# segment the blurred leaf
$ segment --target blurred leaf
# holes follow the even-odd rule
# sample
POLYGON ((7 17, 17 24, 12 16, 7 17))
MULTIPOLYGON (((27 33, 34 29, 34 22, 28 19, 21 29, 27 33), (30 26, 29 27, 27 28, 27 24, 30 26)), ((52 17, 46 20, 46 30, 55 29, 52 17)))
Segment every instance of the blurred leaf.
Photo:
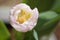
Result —
POLYGON ((57 12, 49 11, 45 11, 47 12, 42 12, 42 14, 40 14, 40 18, 48 20, 52 19, 57 16, 59 15, 55 13, 57 12))
POLYGON ((51 10, 55 10, 53 11, 58 12, 60 13, 60 0, 55 0, 54 4, 53 5, 51 10))
POLYGON ((52 11, 46 11, 48 12, 44 12, 40 14, 37 24, 35 28, 36 31, 38 32, 39 36, 43 36, 42 35, 50 33, 56 26, 56 25, 60 18, 60 15, 59 15, 56 13, 52 11), (40 32, 40 33, 39 34, 39 32, 40 32))
POLYGON ((9 40, 7 39, 11 36, 10 35, 7 28, 6 28, 5 24, 1 21, 0 22, 0 40, 9 40))
POLYGON ((28 4, 30 6, 32 7, 30 8, 35 8, 36 6, 39 10, 39 12, 46 11, 50 9, 54 2, 54 0, 24 0, 21 2, 28 4))
POLYGON ((36 40, 38 40, 38 35, 36 31, 34 29, 33 31, 33 35, 35 39, 36 40))

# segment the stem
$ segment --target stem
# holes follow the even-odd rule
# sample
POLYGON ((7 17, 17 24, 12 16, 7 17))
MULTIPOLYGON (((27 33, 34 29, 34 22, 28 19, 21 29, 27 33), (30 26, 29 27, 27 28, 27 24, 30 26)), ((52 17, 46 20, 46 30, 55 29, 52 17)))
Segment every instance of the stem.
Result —
POLYGON ((15 37, 13 30, 13 29, 9 23, 5 23, 5 24, 7 27, 10 33, 11 40, 16 40, 15 37))
POLYGON ((11 40, 16 40, 13 32, 13 28, 12 28, 10 29, 9 29, 11 37, 11 40))

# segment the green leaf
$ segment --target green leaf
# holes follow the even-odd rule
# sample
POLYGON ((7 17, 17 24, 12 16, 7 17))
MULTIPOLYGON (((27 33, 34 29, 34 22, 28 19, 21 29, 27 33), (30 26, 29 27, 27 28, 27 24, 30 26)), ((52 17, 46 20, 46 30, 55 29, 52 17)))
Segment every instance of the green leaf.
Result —
POLYGON ((47 11, 47 12, 40 13, 40 14, 37 24, 35 28, 35 30, 37 30, 39 36, 40 36, 50 33, 56 26, 56 25, 60 18, 60 14, 59 16, 56 12, 51 11, 47 11), (40 32, 40 33, 39 34, 39 32, 40 32))
POLYGON ((46 11, 50 9, 54 2, 54 0, 22 0, 22 2, 28 4, 30 6, 31 6, 32 9, 36 7, 40 10, 38 11, 41 12, 46 11))
POLYGON ((48 20, 53 19, 55 17, 59 15, 55 13, 57 12, 49 11, 45 11, 47 12, 42 12, 42 15, 40 12, 40 18, 48 20))
POLYGON ((33 31, 33 35, 35 39, 36 40, 38 40, 38 35, 36 31, 34 29, 33 31))
POLYGON ((7 28, 6 28, 5 24, 1 21, 0 22, 0 40, 8 40, 10 36, 10 35, 7 28))

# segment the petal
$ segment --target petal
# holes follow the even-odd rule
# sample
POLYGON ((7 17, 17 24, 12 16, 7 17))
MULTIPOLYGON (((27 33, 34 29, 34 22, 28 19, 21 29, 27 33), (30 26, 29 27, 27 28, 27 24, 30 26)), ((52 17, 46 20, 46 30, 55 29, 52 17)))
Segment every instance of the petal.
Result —
POLYGON ((31 23, 29 25, 31 26, 29 26, 31 30, 32 29, 36 26, 39 15, 38 9, 36 8, 34 9, 33 9, 32 13, 33 13, 29 23, 31 23))
POLYGON ((28 27, 29 27, 29 31, 33 29, 34 28, 36 24, 32 22, 29 22, 28 27))
POLYGON ((39 15, 38 9, 36 8, 33 9, 33 14, 34 18, 38 19, 39 15))
POLYGON ((11 14, 15 13, 17 10, 24 9, 28 11, 31 11, 31 9, 27 4, 21 3, 15 6, 11 9, 11 14))
POLYGON ((10 21, 13 23, 15 23, 15 21, 14 17, 10 15, 10 21))
POLYGON ((33 19, 31 21, 36 24, 37 24, 38 16, 39 18, 39 13, 37 8, 35 8, 35 10, 34 8, 32 12, 33 14, 31 19, 33 19))
POLYGON ((25 25, 23 25, 11 24, 14 29, 15 27, 15 30, 22 32, 27 32, 28 30, 25 25))

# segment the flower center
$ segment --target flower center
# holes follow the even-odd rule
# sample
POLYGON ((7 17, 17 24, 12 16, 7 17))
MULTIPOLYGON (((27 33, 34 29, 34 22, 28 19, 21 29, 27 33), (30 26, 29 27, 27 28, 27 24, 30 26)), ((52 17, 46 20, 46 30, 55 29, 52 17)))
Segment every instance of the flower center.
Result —
POLYGON ((31 13, 26 11, 22 9, 21 8, 21 12, 19 14, 18 12, 17 22, 21 23, 21 24, 26 21, 31 17, 31 13))

